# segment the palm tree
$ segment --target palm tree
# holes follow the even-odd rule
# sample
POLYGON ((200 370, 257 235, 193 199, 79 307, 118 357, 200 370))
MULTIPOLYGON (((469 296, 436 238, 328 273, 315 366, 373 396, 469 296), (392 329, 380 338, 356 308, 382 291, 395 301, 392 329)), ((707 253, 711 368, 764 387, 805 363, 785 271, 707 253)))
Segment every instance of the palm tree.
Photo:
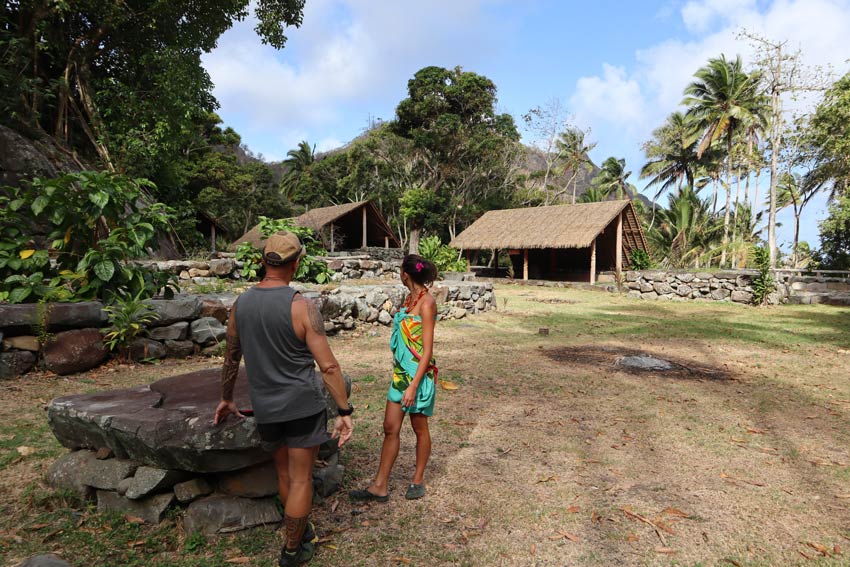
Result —
POLYGON ((640 179, 650 178, 647 187, 660 185, 653 198, 653 202, 675 185, 678 191, 682 190, 683 184, 693 187, 698 158, 696 150, 699 134, 692 118, 680 112, 674 112, 667 119, 665 124, 653 131, 653 139, 644 144, 643 148, 648 161, 640 170, 640 179))
POLYGON ((701 264, 708 263, 720 237, 721 227, 716 214, 711 212, 708 200, 700 200, 691 187, 685 186, 680 193, 671 194, 667 208, 659 208, 657 215, 659 224, 648 232, 649 240, 655 249, 661 251, 664 258, 662 264, 678 268, 691 266, 699 268, 701 264))
POLYGON ((291 201, 294 196, 295 191, 302 176, 309 174, 309 170, 315 161, 315 145, 311 146, 305 139, 299 143, 297 148, 287 152, 287 158, 282 162, 290 168, 284 175, 281 181, 281 190, 284 196, 291 201))
POLYGON ((572 185, 572 204, 576 204, 576 188, 580 171, 591 171, 593 166, 588 154, 596 147, 596 142, 590 143, 585 141, 586 132, 576 127, 572 127, 561 133, 559 138, 556 143, 562 155, 565 175, 569 173, 570 177, 566 185, 572 185))
POLYGON ((632 172, 625 171, 625 159, 618 159, 614 157, 609 157, 603 163, 599 172, 593 180, 591 186, 597 186, 608 195, 615 194, 617 199, 623 199, 628 197, 628 193, 629 185, 626 181, 632 172))
POLYGON ((695 73, 696 80, 686 87, 682 104, 688 106, 687 114, 695 119, 703 134, 697 149, 699 159, 715 140, 726 139, 726 180, 724 185, 727 192, 726 206, 724 213, 724 233, 722 245, 721 265, 725 264, 726 256, 725 247, 728 242, 729 226, 729 218, 731 210, 732 154, 732 145, 736 133, 753 120, 752 116, 756 108, 762 106, 763 96, 759 92, 760 74, 746 74, 739 56, 731 63, 723 55, 719 58, 710 59, 707 65, 695 73))
POLYGON ((596 185, 592 185, 587 188, 583 194, 579 197, 578 202, 583 203, 600 202, 608 200, 610 193, 608 190, 603 187, 596 185))
POLYGON ((789 206, 793 206, 794 220, 794 236, 792 252, 792 257, 795 268, 798 261, 798 253, 800 218, 803 210, 810 200, 820 189, 821 185, 806 185, 806 179, 795 173, 787 172, 780 177, 777 187, 776 204, 777 209, 780 210, 789 206))

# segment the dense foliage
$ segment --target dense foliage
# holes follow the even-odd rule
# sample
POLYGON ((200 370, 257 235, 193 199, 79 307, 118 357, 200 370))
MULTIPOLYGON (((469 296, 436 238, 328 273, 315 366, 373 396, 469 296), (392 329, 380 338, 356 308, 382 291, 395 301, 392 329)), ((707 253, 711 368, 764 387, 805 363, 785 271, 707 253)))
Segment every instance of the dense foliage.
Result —
POLYGON ((146 255, 148 245, 167 228, 171 212, 164 204, 153 202, 145 191, 151 183, 105 172, 81 172, 47 180, 38 178, 20 188, 4 188, 10 196, 0 195, 0 298, 15 303, 40 300, 100 299, 110 302, 121 296, 148 297, 160 292, 171 293, 171 280, 165 275, 134 265, 129 261, 146 255), (32 236, 34 227, 41 227, 47 231, 41 239, 32 236))
POLYGON ((438 236, 435 235, 423 238, 420 242, 419 253, 423 258, 432 262, 436 267, 439 273, 450 271, 453 272, 463 272, 467 271, 469 267, 467 261, 461 257, 458 250, 442 243, 438 236))
POLYGON ((820 223, 821 249, 815 257, 821 269, 850 270, 850 192, 845 192, 830 205, 828 217, 820 223))

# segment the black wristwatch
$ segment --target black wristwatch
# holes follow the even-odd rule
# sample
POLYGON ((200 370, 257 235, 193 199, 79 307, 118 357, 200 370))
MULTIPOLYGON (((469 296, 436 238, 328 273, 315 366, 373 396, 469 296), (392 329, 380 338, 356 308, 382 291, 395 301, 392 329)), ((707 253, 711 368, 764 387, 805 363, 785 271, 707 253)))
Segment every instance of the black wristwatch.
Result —
POLYGON ((349 401, 347 409, 338 408, 338 415, 341 416, 350 416, 354 411, 354 407, 349 401))

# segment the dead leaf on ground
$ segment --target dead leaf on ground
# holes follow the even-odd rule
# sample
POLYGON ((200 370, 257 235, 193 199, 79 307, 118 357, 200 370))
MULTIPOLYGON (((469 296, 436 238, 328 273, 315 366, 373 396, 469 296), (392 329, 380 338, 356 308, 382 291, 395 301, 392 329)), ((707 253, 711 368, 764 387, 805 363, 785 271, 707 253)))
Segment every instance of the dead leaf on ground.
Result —
POLYGON ((748 427, 746 431, 752 434, 764 434, 768 431, 767 430, 759 428, 752 427, 748 427))
POLYGON ((555 481, 558 479, 557 475, 550 475, 552 476, 545 477, 537 480, 536 483, 545 483, 553 481, 555 481))
POLYGON ((460 386, 453 382, 446 380, 439 380, 439 383, 442 389, 451 391, 454 390, 458 390, 460 386))
POLYGON ((125 515, 125 519, 128 523, 137 524, 142 524, 146 521, 142 518, 134 516, 128 516, 130 515, 126 516, 125 515))
POLYGON ((135 541, 132 541, 127 544, 128 548, 132 549, 133 548, 137 547, 142 546, 146 543, 146 540, 139 540, 135 541))
POLYGON ((410 564, 411 560, 409 558, 398 556, 391 558, 391 561, 404 564, 410 564))
POLYGON ((688 514, 676 508, 670 507, 666 507, 661 513, 662 515, 677 516, 675 517, 689 518, 691 514, 688 514))
POLYGON ((251 559, 249 557, 245 556, 238 556, 240 557, 235 557, 230 559, 226 559, 224 563, 235 564, 245 564, 249 563, 251 559))
POLYGON ((634 542, 639 541, 639 536, 635 534, 631 533, 627 534, 626 539, 629 542, 634 542))
POLYGON ((737 561, 733 559, 727 558, 725 558, 724 561, 734 566, 735 567, 742 567, 742 565, 737 561))
POLYGON ((37 451, 35 448, 28 446, 20 446, 15 450, 22 456, 28 456, 33 454, 37 451))
POLYGON ((568 507, 566 511, 569 513, 577 513, 582 509, 578 506, 574 505, 572 506, 568 507))
POLYGON ((654 549, 656 553, 671 555, 678 553, 675 549, 667 547, 660 546, 656 546, 654 549))
POLYGON ((806 542, 804 543, 824 556, 829 557, 831 554, 829 549, 825 546, 821 544, 814 542, 806 542))
POLYGON ((530 547, 530 554, 532 557, 535 556, 536 550, 536 544, 532 543, 530 547))
POLYGON ((549 536, 549 539, 554 541, 555 540, 563 539, 564 538, 576 543, 580 542, 582 540, 577 536, 567 531, 563 530, 557 530, 555 534, 549 536))

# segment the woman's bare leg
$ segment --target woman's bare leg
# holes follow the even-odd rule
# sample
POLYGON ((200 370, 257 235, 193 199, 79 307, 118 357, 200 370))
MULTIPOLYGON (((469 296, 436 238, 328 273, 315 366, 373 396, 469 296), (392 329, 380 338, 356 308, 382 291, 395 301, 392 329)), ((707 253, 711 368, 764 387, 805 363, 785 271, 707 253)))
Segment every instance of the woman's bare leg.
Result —
POLYGON ((416 448, 416 459, 415 472, 412 480, 413 484, 423 484, 425 469, 431 453, 431 440, 428 422, 428 417, 422 414, 410 414, 410 420, 417 439, 416 448))
POLYGON ((399 435, 404 415, 400 404, 388 401, 386 405, 384 423, 384 438, 378 470, 372 483, 367 490, 375 495, 384 496, 388 494, 388 482, 389 476, 399 451, 399 435))

